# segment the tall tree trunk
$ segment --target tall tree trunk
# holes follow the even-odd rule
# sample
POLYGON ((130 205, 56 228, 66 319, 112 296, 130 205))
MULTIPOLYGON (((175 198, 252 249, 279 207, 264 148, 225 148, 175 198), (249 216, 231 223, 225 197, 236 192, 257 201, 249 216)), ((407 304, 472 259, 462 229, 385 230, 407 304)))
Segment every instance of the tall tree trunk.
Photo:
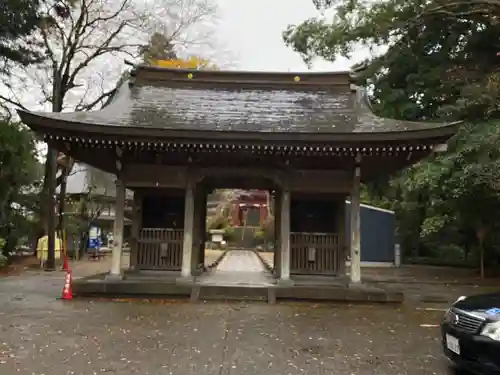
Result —
POLYGON ((47 177, 46 202, 47 225, 48 247, 47 260, 45 263, 45 271, 51 271, 55 270, 55 266, 56 224, 55 201, 56 179, 56 172, 57 166, 56 162, 57 156, 57 151, 53 147, 49 145, 47 157, 47 177))
POLYGON ((12 230, 13 224, 8 220, 11 216, 12 208, 11 206, 13 202, 12 201, 13 196, 12 189, 7 198, 3 214, 7 220, 2 227, 5 229, 2 234, 5 240, 2 250, 2 254, 8 258, 10 254, 14 248, 17 242, 12 235, 12 230))
POLYGON ((8 191, 5 197, 5 200, 1 206, 0 204, 0 228, 2 228, 9 224, 8 216, 9 218, 8 211, 9 213, 11 203, 10 202, 11 191, 12 190, 8 191))
POLYGON ((67 244, 65 243, 66 237, 64 234, 65 230, 65 223, 64 219, 66 198, 67 181, 67 177, 69 173, 69 167, 66 166, 62 168, 62 181, 60 186, 60 190, 58 200, 58 222, 57 226, 56 231, 59 235, 63 246, 64 251, 67 251, 67 244))
POLYGON ((484 255, 484 248, 482 244, 480 244, 480 275, 481 279, 484 279, 485 277, 485 272, 484 255))
POLYGON ((484 260, 485 256, 484 251, 485 253, 484 244, 484 240, 486 233, 486 229, 484 226, 480 225, 476 228, 476 236, 478 241, 480 253, 480 275, 481 279, 485 279, 485 264, 484 260))
MULTIPOLYGON (((57 150, 49 143, 46 164, 46 171, 44 185, 44 189, 46 186, 46 204, 48 246, 48 250, 46 266, 46 270, 49 271, 55 270, 56 221, 55 206, 54 201, 56 190, 57 162, 57 150)), ((63 101, 65 93, 62 87, 60 73, 56 70, 54 72, 52 92, 53 93, 52 108, 52 112, 62 112, 63 106, 63 101)))
POLYGON ((2 250, 2 254, 5 256, 10 258, 10 254, 14 251, 17 244, 18 243, 18 239, 13 235, 12 226, 13 225, 9 224, 6 232, 6 236, 4 245, 2 250))
POLYGON ((49 164, 47 159, 44 166, 44 176, 41 194, 40 193, 41 198, 38 209, 39 209, 39 220, 37 228, 35 229, 34 240, 32 243, 32 247, 33 255, 37 257, 37 251, 38 243, 41 238, 48 233, 48 213, 49 201, 48 182, 49 164))
POLYGON ((88 236, 88 229, 87 231, 83 231, 80 235, 80 241, 75 260, 78 260, 82 258, 87 248, 88 236))
POLYGON ((469 257, 470 251, 470 246, 468 242, 469 241, 465 241, 464 246, 464 259, 467 263, 469 257))

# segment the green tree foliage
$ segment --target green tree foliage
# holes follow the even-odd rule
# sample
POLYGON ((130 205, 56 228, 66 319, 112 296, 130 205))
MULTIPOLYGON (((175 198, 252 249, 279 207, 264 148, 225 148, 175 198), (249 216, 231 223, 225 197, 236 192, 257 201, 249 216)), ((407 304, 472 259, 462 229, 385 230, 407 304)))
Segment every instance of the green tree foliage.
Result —
POLYGON ((23 65, 27 65, 40 60, 40 55, 33 50, 32 46, 26 44, 18 43, 18 38, 32 33, 38 25, 40 20, 38 12, 39 4, 39 0, 3 0, 0 9, 0 74, 9 74, 8 63, 11 62, 19 63, 23 65))
POLYGON ((172 39, 168 37, 163 34, 156 32, 151 37, 148 44, 141 49, 140 53, 145 64, 150 64, 158 60, 174 60, 178 58, 175 52, 172 39))
POLYGON ((334 13, 332 20, 320 19, 311 19, 299 25, 289 27, 284 33, 284 41, 309 62, 317 56, 333 61, 339 55, 350 57, 354 49, 364 45, 374 49, 388 46, 386 52, 362 63, 365 69, 358 78, 361 83, 373 84, 375 90, 373 99, 378 109, 386 116, 409 119, 425 119, 438 116, 476 118, 495 114, 498 110, 497 102, 498 86, 497 68, 500 63, 499 51, 500 29, 493 17, 474 13, 465 15, 453 14, 447 16, 436 11, 432 12, 442 1, 431 2, 422 0, 380 0, 369 2, 357 0, 316 0, 319 9, 331 8, 334 13))
POLYGON ((470 252, 478 253, 482 263, 492 264, 498 257, 496 233, 497 219, 500 214, 499 186, 500 146, 499 114, 500 66, 500 25, 497 20, 500 13, 500 1, 469 1, 447 2, 440 0, 378 0, 374 1, 348 0, 314 0, 317 8, 334 15, 330 18, 312 19, 288 28, 283 34, 286 44, 301 54, 307 63, 318 57, 333 61, 339 55, 350 57, 354 49, 364 46, 383 51, 355 67, 358 83, 373 87, 372 101, 376 112, 381 116, 412 120, 440 119, 444 121, 463 120, 464 124, 460 132, 449 144, 449 151, 443 155, 431 157, 389 179, 383 178, 365 187, 364 200, 395 209, 398 216, 398 232, 406 255, 441 256, 452 247, 459 250, 452 255, 467 257, 470 252))
POLYGON ((38 195, 41 167, 36 158, 36 150, 33 135, 19 124, 14 122, 4 120, 0 122, 0 236, 3 240, 3 253, 7 255, 16 245, 18 241, 31 235, 36 221, 36 207, 38 203, 38 195))

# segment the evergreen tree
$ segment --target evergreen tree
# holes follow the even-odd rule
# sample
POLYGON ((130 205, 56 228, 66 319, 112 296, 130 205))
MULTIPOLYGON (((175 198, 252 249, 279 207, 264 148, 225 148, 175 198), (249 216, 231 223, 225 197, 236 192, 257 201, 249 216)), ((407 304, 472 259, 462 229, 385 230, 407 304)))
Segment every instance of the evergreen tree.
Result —
POLYGON ((40 56, 32 46, 28 44, 18 42, 18 38, 28 35, 34 31, 39 24, 40 19, 38 11, 39 9, 39 0, 3 0, 0 9, 0 74, 9 74, 8 62, 14 62, 26 65, 39 60, 40 56))

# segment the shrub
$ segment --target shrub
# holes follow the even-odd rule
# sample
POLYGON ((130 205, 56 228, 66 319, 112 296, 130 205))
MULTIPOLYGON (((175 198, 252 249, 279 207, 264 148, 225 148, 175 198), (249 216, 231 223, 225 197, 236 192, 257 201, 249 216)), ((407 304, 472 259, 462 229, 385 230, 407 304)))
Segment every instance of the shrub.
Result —
POLYGON ((227 227, 223 229, 225 229, 224 238, 224 240, 229 243, 230 242, 234 240, 235 234, 234 228, 230 226, 227 227))
POLYGON ((215 229, 224 229, 229 226, 229 221, 227 217, 220 215, 216 216, 215 216, 208 221, 207 226, 208 230, 215 229))
POLYGON ((0 255, 0 268, 3 268, 7 266, 8 264, 8 258, 5 256, 1 254, 0 255))
POLYGON ((265 232, 261 229, 259 230, 257 230, 254 234, 254 245, 261 245, 265 243, 265 232))
POLYGON ((260 230, 262 233, 263 241, 266 242, 270 242, 274 241, 275 233, 275 221, 273 216, 269 216, 266 220, 262 225, 260 230))

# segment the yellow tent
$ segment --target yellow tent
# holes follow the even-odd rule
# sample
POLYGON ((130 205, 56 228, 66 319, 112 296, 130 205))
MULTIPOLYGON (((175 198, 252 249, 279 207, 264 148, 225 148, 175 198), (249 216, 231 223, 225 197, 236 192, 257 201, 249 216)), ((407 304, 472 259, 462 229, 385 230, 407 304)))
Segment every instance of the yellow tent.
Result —
MULTIPOLYGON (((41 261, 41 263, 43 263, 47 260, 48 256, 48 237, 49 236, 45 235, 38 240, 37 247, 37 259, 41 261)), ((61 254, 63 250, 63 245, 62 240, 58 237, 56 235, 55 242, 55 259, 57 260, 61 258, 61 254)))

